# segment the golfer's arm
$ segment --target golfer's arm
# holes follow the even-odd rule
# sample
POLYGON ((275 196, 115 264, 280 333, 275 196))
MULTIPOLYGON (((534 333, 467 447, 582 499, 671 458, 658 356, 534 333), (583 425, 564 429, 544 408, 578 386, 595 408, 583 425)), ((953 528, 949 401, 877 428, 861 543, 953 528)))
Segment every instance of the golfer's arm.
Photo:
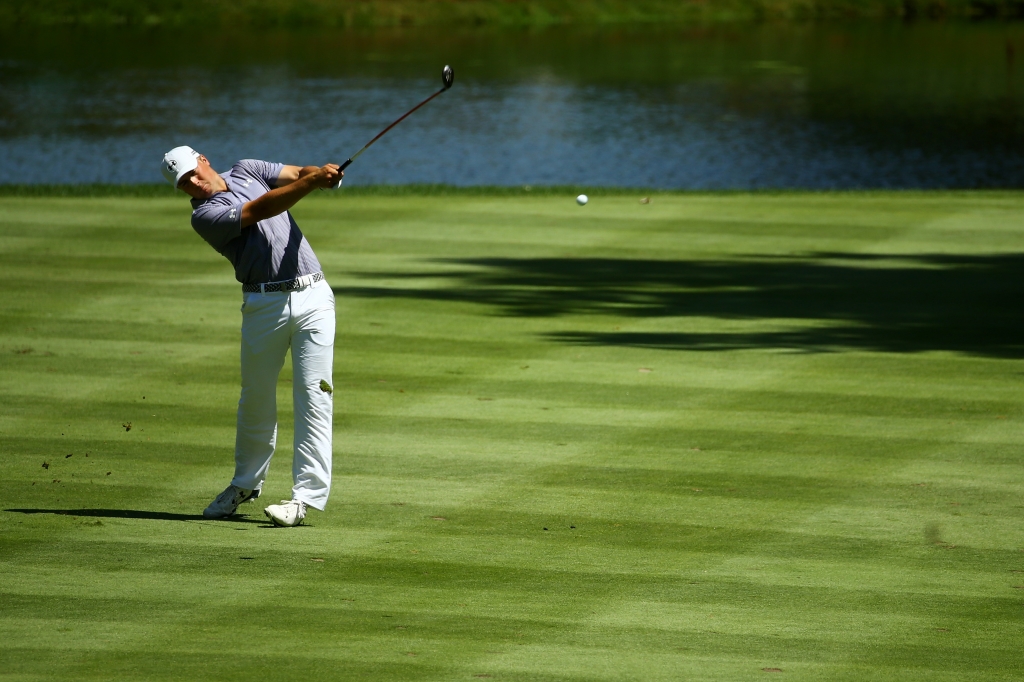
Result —
POLYGON ((282 170, 276 182, 276 187, 284 187, 294 182, 304 175, 317 170, 317 166, 308 166, 304 167, 285 165, 282 170))
POLYGON ((259 221, 278 215, 290 209, 301 199, 310 193, 316 186, 315 178, 309 173, 303 173, 302 176, 282 187, 272 190, 252 201, 242 204, 241 225, 244 228, 252 225, 259 221))

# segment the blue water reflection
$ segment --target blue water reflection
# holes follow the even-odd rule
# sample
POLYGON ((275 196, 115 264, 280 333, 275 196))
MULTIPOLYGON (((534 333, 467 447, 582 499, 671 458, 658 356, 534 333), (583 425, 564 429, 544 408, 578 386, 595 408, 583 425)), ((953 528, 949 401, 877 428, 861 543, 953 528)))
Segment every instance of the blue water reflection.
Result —
MULTIPOLYGON (((999 187, 1024 185, 1016 112, 1003 116, 1011 136, 969 130, 959 137, 958 126, 985 126, 991 118, 954 115, 918 96, 910 105, 899 99, 899 83, 890 86, 894 116, 883 105, 845 115, 842 102, 830 100, 828 76, 812 65, 740 58, 726 60, 728 67, 664 78, 657 82, 574 78, 536 66, 528 74, 481 75, 456 63, 456 87, 402 123, 359 159, 347 174, 347 184, 448 183, 458 185, 539 185, 560 184, 703 189, 738 188, 999 187)), ((254 157, 299 164, 341 161, 358 149, 384 126, 439 86, 440 62, 437 79, 390 74, 325 76, 287 63, 221 64, 214 68, 116 65, 83 71, 7 57, 0 66, 0 183, 159 183, 158 161, 165 149, 187 143, 204 152, 217 167, 226 167, 237 158, 254 157)), ((846 83, 842 95, 855 103, 859 95, 846 83)), ((423 73, 425 65, 406 70, 423 73)))

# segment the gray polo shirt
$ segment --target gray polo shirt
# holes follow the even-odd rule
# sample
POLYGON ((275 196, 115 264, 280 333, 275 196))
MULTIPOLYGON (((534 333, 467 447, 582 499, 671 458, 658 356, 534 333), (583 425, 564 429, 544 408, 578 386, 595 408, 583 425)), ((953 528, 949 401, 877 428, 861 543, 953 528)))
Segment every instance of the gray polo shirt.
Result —
POLYGON ((236 279, 243 284, 256 284, 288 280, 321 271, 321 267, 313 251, 288 211, 245 228, 241 226, 242 206, 273 189, 283 169, 283 164, 248 159, 239 161, 228 172, 220 174, 227 184, 227 191, 218 193, 205 200, 193 199, 191 203, 193 208, 191 223, 195 231, 216 250, 227 258, 234 266, 236 279))

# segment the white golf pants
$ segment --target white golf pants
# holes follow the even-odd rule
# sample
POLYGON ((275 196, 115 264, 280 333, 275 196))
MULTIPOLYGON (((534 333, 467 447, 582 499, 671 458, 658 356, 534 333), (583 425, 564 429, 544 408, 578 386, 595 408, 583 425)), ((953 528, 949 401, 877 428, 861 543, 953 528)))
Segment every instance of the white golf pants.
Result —
POLYGON ((234 485, 247 489, 262 487, 276 445, 277 431, 276 388, 287 350, 292 350, 294 419, 293 497, 318 510, 324 510, 330 491, 332 464, 333 379, 333 349, 335 334, 335 299, 331 289, 324 280, 293 292, 243 293, 241 360, 241 396, 238 404, 234 485))

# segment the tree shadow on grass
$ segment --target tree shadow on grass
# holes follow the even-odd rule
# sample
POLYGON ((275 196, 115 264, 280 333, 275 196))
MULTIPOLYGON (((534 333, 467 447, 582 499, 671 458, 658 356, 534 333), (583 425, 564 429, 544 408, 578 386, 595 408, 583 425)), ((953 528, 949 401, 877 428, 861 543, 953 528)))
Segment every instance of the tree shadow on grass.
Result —
POLYGON ((701 330, 642 332, 593 331, 551 332, 549 339, 574 344, 690 350, 773 348, 813 351, 864 350, 896 352, 955 351, 991 357, 1024 358, 1024 321, 1021 316, 1024 297, 1024 254, 964 255, 820 253, 797 257, 741 258, 730 260, 638 260, 603 258, 495 258, 434 261, 452 266, 449 270, 365 275, 410 282, 410 287, 336 287, 337 295, 376 298, 390 297, 476 303, 491 306, 501 315, 536 318, 602 314, 622 318, 679 318, 680 327, 693 326, 686 318, 701 318, 701 330), (708 324, 708 320, 730 321, 729 325, 708 324), (758 322, 768 322, 759 329, 750 329, 758 322), (413 288, 420 281, 427 288, 413 288))
MULTIPOLYGON (((164 512, 137 510, 109 509, 22 509, 10 508, 3 511, 26 514, 44 514, 63 515, 81 517, 120 518, 173 521, 218 521, 215 519, 208 519, 199 514, 181 514, 164 512)), ((233 516, 222 520, 227 521, 247 523, 265 523, 258 519, 252 519, 242 516, 233 516)))

